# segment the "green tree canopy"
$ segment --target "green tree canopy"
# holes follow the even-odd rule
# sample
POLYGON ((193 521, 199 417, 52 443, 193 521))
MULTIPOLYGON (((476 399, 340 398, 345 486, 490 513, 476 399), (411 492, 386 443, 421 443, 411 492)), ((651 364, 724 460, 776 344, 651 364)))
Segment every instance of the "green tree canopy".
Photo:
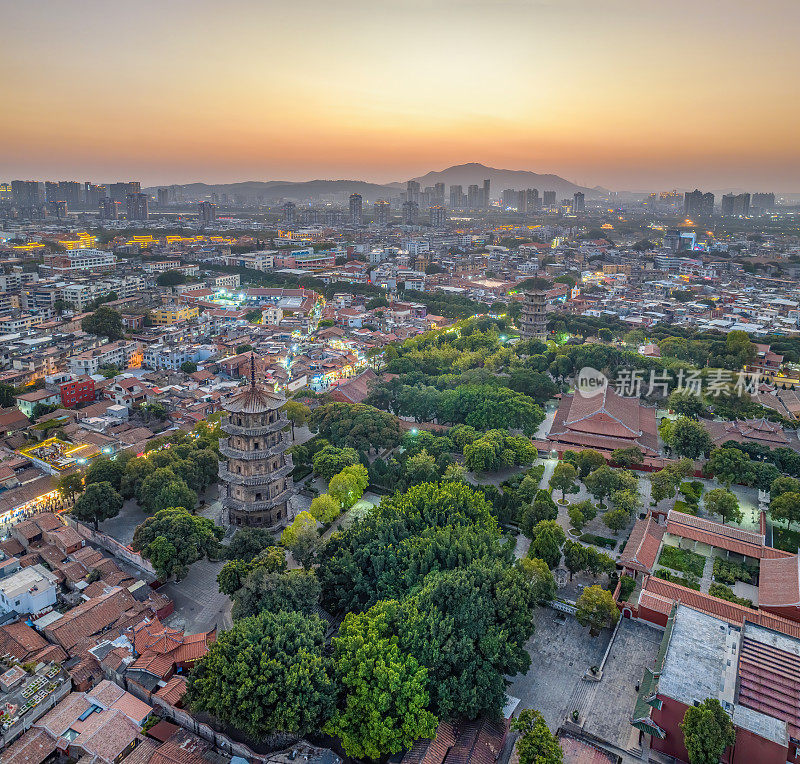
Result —
POLYGON ((317 520, 322 523, 331 523, 338 517, 341 511, 341 502, 328 494, 322 494, 312 500, 309 510, 310 514, 317 520))
POLYGON ((616 606, 612 593, 601 588, 598 584, 585 588, 576 603, 576 617, 581 626, 589 626, 591 636, 597 636, 604 626, 615 625, 619 619, 620 613, 616 606))
POLYGON ((204 557, 213 558, 218 554, 219 540, 224 534, 223 528, 214 525, 210 519, 194 516, 182 507, 171 507, 157 512, 135 529, 132 545, 133 550, 141 552, 142 556, 150 560, 160 578, 166 579, 173 575, 179 580, 187 574, 189 565, 204 557), (171 550, 166 547, 167 543, 171 546, 171 550))
POLYGON ((322 404, 311 413, 308 421, 309 427, 323 437, 337 443, 366 451, 373 449, 392 448, 400 443, 400 426, 396 417, 388 413, 364 404, 337 403, 322 404))
POLYGON ((380 599, 400 599, 421 582, 430 570, 448 570, 486 557, 511 559, 510 552, 501 545, 500 532, 490 506, 482 493, 460 482, 437 485, 425 483, 386 498, 363 518, 332 536, 321 552, 318 571, 323 587, 323 604, 332 611, 366 609, 380 599))
POLYGON ((93 313, 83 319, 81 323, 82 330, 90 334, 106 337, 112 341, 123 339, 124 331, 121 316, 118 312, 103 304, 93 313))
POLYGON ((297 570, 286 572, 270 571, 264 567, 257 567, 247 575, 234 597, 233 620, 254 615, 264 611, 276 612, 280 610, 294 610, 310 614, 318 602, 322 590, 319 581, 313 572, 297 570))
POLYGON ((563 764, 563 751, 557 738, 548 728, 543 716, 538 711, 531 709, 525 709, 512 721, 511 729, 520 733, 516 746, 520 764, 563 764))
POLYGON ((680 726, 684 736, 684 744, 689 755, 690 764, 718 764, 726 749, 734 744, 736 736, 735 728, 731 719, 716 698, 708 698, 700 704, 688 707, 680 726))
POLYGON ((311 567, 319 542, 319 533, 317 529, 317 521, 309 512, 305 511, 298 514, 290 525, 282 531, 280 540, 282 545, 291 551, 295 559, 307 569, 311 567))
POLYGON ((265 612, 255 616, 235 621, 232 628, 221 633, 206 655, 191 672, 188 696, 190 708, 195 711, 206 711, 256 740, 276 731, 305 735, 319 729, 333 712, 336 692, 329 661, 323 656, 325 625, 317 616, 305 616, 297 612, 265 612))
POLYGON ((119 492, 125 467, 123 463, 117 459, 113 461, 104 457, 98 457, 88 467, 85 474, 85 483, 87 484, 102 482, 109 482, 115 489, 119 492))
POLYGON ((264 528, 238 528, 226 549, 226 555, 229 560, 240 560, 249 562, 267 548, 274 545, 274 540, 272 534, 264 528))
POLYGON ((348 447, 344 448, 340 448, 330 445, 326 445, 314 454, 313 459, 313 464, 314 472, 325 480, 329 481, 346 467, 360 463, 358 452, 353 448, 348 447))
POLYGON ((738 501, 734 493, 727 489, 723 488, 718 488, 707 491, 704 497, 705 508, 711 513, 721 515, 723 523, 730 519, 739 522, 743 519, 743 514, 739 507, 738 501))
POLYGON ((123 505, 123 499, 114 489, 110 482, 96 482, 87 486, 83 493, 79 496, 70 513, 77 519, 86 522, 92 522, 97 531, 99 522, 117 516, 123 505))
POLYGON ((557 463, 550 481, 551 487, 562 492, 562 502, 566 501, 565 497, 567 493, 574 493, 577 489, 576 478, 577 480, 577 471, 573 465, 567 462, 562 462, 557 463))
POLYGON ((430 702, 428 672, 416 659, 402 650, 391 627, 397 602, 381 602, 365 613, 347 615, 333 644, 337 680, 341 689, 338 707, 323 730, 338 737, 346 754, 351 757, 375 759, 410 748, 418 738, 434 738, 438 720, 427 708, 430 702))
POLYGON ((529 584, 533 603, 540 605, 544 605, 554 599, 556 594, 556 583, 552 572, 545 561, 534 557, 525 557, 518 562, 529 584))
POLYGON ((428 574, 421 590, 401 605, 404 615, 400 629, 402 647, 427 668, 430 680, 431 710, 442 718, 476 718, 483 714, 499 716, 505 701, 505 676, 525 672, 531 662, 524 645, 533 632, 532 606, 533 600, 531 588, 520 568, 496 564, 475 563, 451 571, 428 574))
POLYGON ((564 543, 566 536, 562 528, 555 520, 539 522, 533 529, 529 551, 529 555, 543 560, 552 569, 557 567, 561 559, 561 548, 564 543))
POLYGON ((166 270, 157 277, 156 281, 159 286, 166 287, 170 287, 179 285, 185 283, 186 279, 185 275, 181 272, 176 270, 166 270))

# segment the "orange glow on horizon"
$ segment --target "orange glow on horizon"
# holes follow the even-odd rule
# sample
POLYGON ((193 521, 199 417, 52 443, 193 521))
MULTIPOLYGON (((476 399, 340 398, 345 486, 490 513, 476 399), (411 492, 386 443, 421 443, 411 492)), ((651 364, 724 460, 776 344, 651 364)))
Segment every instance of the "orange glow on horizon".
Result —
POLYGON ((386 183, 470 161, 506 168, 557 174, 583 185, 635 190, 692 186, 800 192, 799 81, 800 51, 794 38, 800 22, 800 4, 793 0, 730 0, 726 3, 642 3, 631 0, 575 0, 568 5, 550 0, 507 0, 486 5, 469 0, 385 2, 301 0, 277 11, 272 3, 238 0, 223 5, 206 0, 107 5, 95 0, 78 4, 24 4, 1 0, 5 31, 0 61, 5 72, 4 103, 13 105, 0 128, 3 178, 87 178, 102 182, 134 176, 146 184, 356 178, 386 183))

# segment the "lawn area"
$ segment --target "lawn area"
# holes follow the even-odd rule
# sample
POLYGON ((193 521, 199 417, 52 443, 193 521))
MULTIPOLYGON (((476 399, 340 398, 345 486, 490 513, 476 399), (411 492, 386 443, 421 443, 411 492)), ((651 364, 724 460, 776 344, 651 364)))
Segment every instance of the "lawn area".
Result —
POLYGON ((702 577, 705 564, 705 557, 689 550, 680 549, 676 547, 664 545, 658 560, 658 564, 673 570, 691 574, 699 578, 702 577))

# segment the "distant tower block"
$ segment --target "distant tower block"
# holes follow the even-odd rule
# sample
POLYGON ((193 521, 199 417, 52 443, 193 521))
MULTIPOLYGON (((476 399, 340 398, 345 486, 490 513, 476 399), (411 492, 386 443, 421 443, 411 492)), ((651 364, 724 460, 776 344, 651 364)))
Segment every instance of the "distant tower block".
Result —
POLYGON ((283 398, 255 385, 254 358, 251 354, 251 380, 247 390, 237 396, 224 407, 226 414, 221 423, 221 429, 229 437, 220 439, 220 452, 228 460, 219 467, 221 486, 222 504, 227 509, 231 525, 258 527, 276 530, 287 525, 290 519, 289 500, 293 492, 293 481, 290 475, 293 468, 292 457, 285 452, 289 445, 289 434, 282 431, 288 424, 286 414, 279 409, 286 402, 283 398))
POLYGON ((532 290, 525 293, 520 315, 519 324, 521 336, 527 339, 537 339, 546 340, 547 333, 546 292, 541 290, 532 290))

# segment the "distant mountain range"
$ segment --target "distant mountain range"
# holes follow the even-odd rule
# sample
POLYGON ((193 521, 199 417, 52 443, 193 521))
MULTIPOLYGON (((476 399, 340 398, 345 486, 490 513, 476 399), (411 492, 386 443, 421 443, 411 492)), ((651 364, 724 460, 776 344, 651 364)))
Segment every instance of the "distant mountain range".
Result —
MULTIPOLYGON (((248 181, 225 184, 192 183, 183 185, 177 184, 166 187, 183 189, 185 195, 190 198, 209 198, 214 193, 219 195, 226 194, 233 198, 238 195, 250 199, 262 198, 266 202, 288 199, 301 200, 317 199, 326 195, 332 195, 336 197, 346 197, 353 193, 361 193, 365 200, 372 201, 397 193, 399 187, 382 185, 356 180, 313 180, 304 182, 278 181, 248 181)), ((144 189, 145 193, 156 194, 157 190, 166 186, 158 186, 144 189)))
POLYGON ((588 188, 580 186, 554 174, 540 174, 523 170, 508 170, 489 167, 479 163, 468 163, 451 167, 441 171, 432 171, 423 176, 415 178, 423 187, 443 183, 447 186, 454 185, 463 185, 465 194, 468 186, 474 184, 481 185, 484 179, 490 179, 492 198, 499 198, 503 190, 508 189, 521 190, 531 188, 538 189, 540 196, 544 190, 556 191, 559 200, 581 190, 588 198, 608 194, 607 190, 600 187, 588 188))
MULTIPOLYGON (((366 202, 398 195, 406 188, 406 181, 382 185, 356 180, 314 180, 302 182, 280 181, 248 181, 224 184, 193 183, 168 187, 182 189, 185 196, 194 199, 210 198, 212 194, 244 197, 248 199, 261 199, 265 202, 274 202, 284 199, 304 201, 330 196, 341 200, 353 193, 360 193, 366 202)), ((492 198, 498 199, 504 189, 520 189, 537 188, 540 194, 546 190, 556 191, 558 199, 569 197, 577 191, 582 191, 589 198, 605 195, 607 191, 602 188, 584 188, 553 174, 539 174, 529 171, 496 169, 477 163, 469 163, 450 167, 441 171, 434 171, 414 179, 424 188, 442 182, 448 185, 463 185, 465 194, 470 184, 482 185, 484 179, 490 179, 492 198)), ((146 193, 155 195, 159 187, 144 188, 146 193)))

